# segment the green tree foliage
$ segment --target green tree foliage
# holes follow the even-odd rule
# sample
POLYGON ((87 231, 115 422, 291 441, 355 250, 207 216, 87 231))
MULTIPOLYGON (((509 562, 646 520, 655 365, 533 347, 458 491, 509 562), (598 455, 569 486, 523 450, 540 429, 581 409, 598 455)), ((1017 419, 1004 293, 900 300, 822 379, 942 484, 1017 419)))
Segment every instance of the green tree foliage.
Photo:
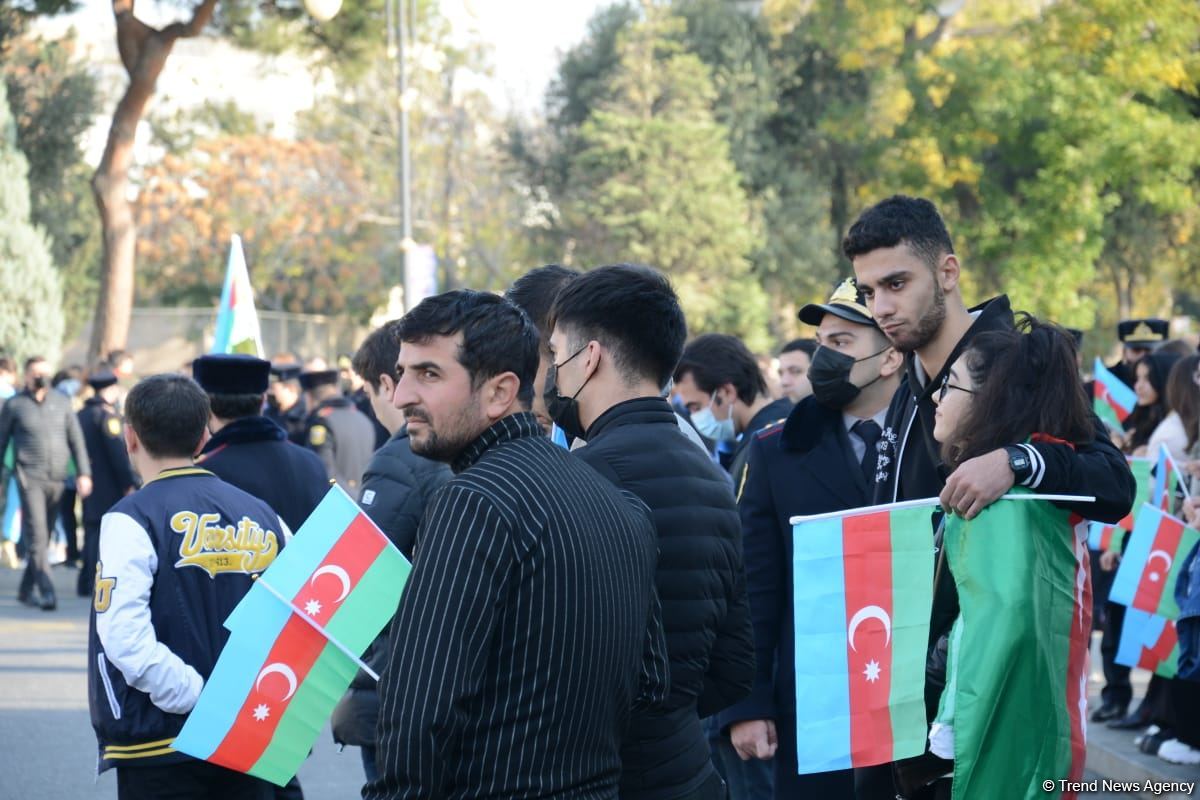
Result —
POLYGON ((752 346, 765 345, 766 295, 752 279, 749 257, 757 245, 749 205, 730 155, 727 134, 711 112, 717 95, 707 66, 678 42, 685 22, 657 6, 646 4, 643 18, 623 31, 616 40, 617 67, 605 89, 608 99, 600 103, 578 129, 581 150, 571 167, 570 183, 579 189, 569 194, 563 211, 568 229, 574 232, 579 260, 586 264, 634 261, 654 265, 668 272, 676 284, 694 331, 725 330, 745 336, 752 346))
POLYGON ((43 231, 31 223, 27 160, 17 146, 16 129, 7 101, 6 89, 0 83, 0 287, 0 349, 20 359, 37 354, 56 361, 60 351, 63 331, 62 292, 58 275, 53 266, 49 243, 43 231))

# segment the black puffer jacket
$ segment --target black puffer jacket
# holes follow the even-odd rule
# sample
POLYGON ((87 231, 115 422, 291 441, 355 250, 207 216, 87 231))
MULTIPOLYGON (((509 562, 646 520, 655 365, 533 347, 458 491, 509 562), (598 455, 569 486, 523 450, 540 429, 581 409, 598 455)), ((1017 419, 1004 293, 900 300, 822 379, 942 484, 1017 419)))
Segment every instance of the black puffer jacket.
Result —
POLYGON ((670 658, 670 695, 665 705, 635 715, 622 750, 621 798, 675 798, 696 788, 713 774, 713 766, 700 721, 748 695, 754 683, 754 642, 746 592, 739 516, 727 475, 681 433, 670 405, 662 398, 640 398, 615 405, 594 422, 586 434, 587 445, 573 452, 616 485, 637 495, 650 509, 657 529, 659 556, 656 578, 670 658))

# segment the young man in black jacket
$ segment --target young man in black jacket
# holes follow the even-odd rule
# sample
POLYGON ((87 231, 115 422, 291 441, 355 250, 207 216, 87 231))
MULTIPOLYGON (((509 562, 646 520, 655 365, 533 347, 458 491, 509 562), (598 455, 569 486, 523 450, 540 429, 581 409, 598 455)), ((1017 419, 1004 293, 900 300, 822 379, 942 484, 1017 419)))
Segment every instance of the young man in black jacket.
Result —
POLYGON ((725 797, 724 785, 713 764, 700 720, 747 696, 754 683, 754 644, 745 586, 740 521, 729 481, 718 466, 681 432, 670 404, 660 395, 681 355, 687 326, 674 291, 662 275, 646 267, 621 265, 598 268, 575 279, 562 289, 552 310, 550 347, 555 359, 547 377, 547 408, 561 427, 582 431, 587 445, 573 452, 618 487, 637 495, 651 510, 657 533, 659 555, 656 580, 670 660, 670 696, 665 704, 636 714, 622 748, 621 797, 625 800, 702 800, 725 797))
MULTIPOLYGON (((844 238, 843 251, 853 265, 859 285, 880 329, 906 357, 906 375, 889 408, 879 449, 875 501, 881 503, 938 496, 944 509, 969 519, 1017 485, 1042 493, 1095 496, 1095 502, 1069 506, 1085 518, 1114 524, 1129 512, 1134 500, 1136 485, 1122 453, 1111 443, 1101 421, 1095 420, 1096 436, 1091 444, 1076 449, 1066 443, 1014 443, 963 463, 951 475, 941 460, 933 434, 935 406, 933 400, 953 363, 979 333, 1014 325, 1008 298, 1002 295, 968 310, 959 287, 960 265, 944 222, 930 201, 897 195, 865 210, 844 238)), ((935 589, 930 636, 931 648, 936 649, 958 613, 957 596, 950 573, 944 569, 935 589)), ((861 797, 894 797, 887 771, 876 771, 881 784, 861 797)), ((926 703, 932 719, 940 696, 941 686, 926 682, 926 703)))

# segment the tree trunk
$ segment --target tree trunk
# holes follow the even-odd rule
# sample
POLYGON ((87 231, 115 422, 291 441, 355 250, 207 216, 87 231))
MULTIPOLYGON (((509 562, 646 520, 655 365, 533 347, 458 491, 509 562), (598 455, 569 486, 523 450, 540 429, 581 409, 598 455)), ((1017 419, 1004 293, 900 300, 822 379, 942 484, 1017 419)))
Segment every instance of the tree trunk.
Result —
POLYGON ((211 19, 217 0, 204 0, 195 8, 191 22, 172 24, 161 30, 152 29, 134 16, 134 0, 113 0, 118 49, 130 82, 114 113, 103 156, 92 180, 92 189, 101 220, 103 235, 103 256, 99 293, 89 351, 89 360, 95 362, 112 350, 126 347, 133 302, 137 232, 129 192, 128 172, 132 162, 136 129, 155 90, 157 80, 175 43, 179 38, 196 36, 211 19))

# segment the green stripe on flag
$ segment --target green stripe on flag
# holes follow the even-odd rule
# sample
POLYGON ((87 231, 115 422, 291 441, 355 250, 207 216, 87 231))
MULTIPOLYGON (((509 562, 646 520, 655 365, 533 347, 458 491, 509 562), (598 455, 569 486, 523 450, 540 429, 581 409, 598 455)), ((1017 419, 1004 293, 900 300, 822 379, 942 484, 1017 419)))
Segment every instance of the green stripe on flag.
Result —
POLYGON ((1184 527, 1180 541, 1180 545, 1176 552, 1172 554, 1172 562, 1163 585, 1164 589, 1158 608, 1154 613, 1172 620, 1178 619, 1180 610, 1175 599, 1174 589, 1178 575, 1188 555, 1200 537, 1200 533, 1190 527, 1184 527))
POLYGON ((326 626, 326 631, 349 649, 358 653, 362 653, 395 614, 402 591, 412 567, 396 549, 386 547, 362 576, 356 586, 326 626))
POLYGON ((1094 398, 1093 404, 1093 408, 1098 417, 1111 429, 1117 431, 1122 430, 1122 425, 1114 409, 1102 398, 1094 398))
MULTIPOLYGON (((933 531, 931 519, 931 507, 894 510, 890 516, 892 555, 892 676, 924 675, 929 633, 934 565, 933 531)), ((925 750, 926 720, 923 682, 892 679, 889 698, 895 759, 918 756, 925 750)))
POLYGON ((291 699, 268 746, 249 773, 281 786, 286 784, 298 771, 337 703, 345 693, 359 667, 333 644, 329 642, 324 648, 291 699))

